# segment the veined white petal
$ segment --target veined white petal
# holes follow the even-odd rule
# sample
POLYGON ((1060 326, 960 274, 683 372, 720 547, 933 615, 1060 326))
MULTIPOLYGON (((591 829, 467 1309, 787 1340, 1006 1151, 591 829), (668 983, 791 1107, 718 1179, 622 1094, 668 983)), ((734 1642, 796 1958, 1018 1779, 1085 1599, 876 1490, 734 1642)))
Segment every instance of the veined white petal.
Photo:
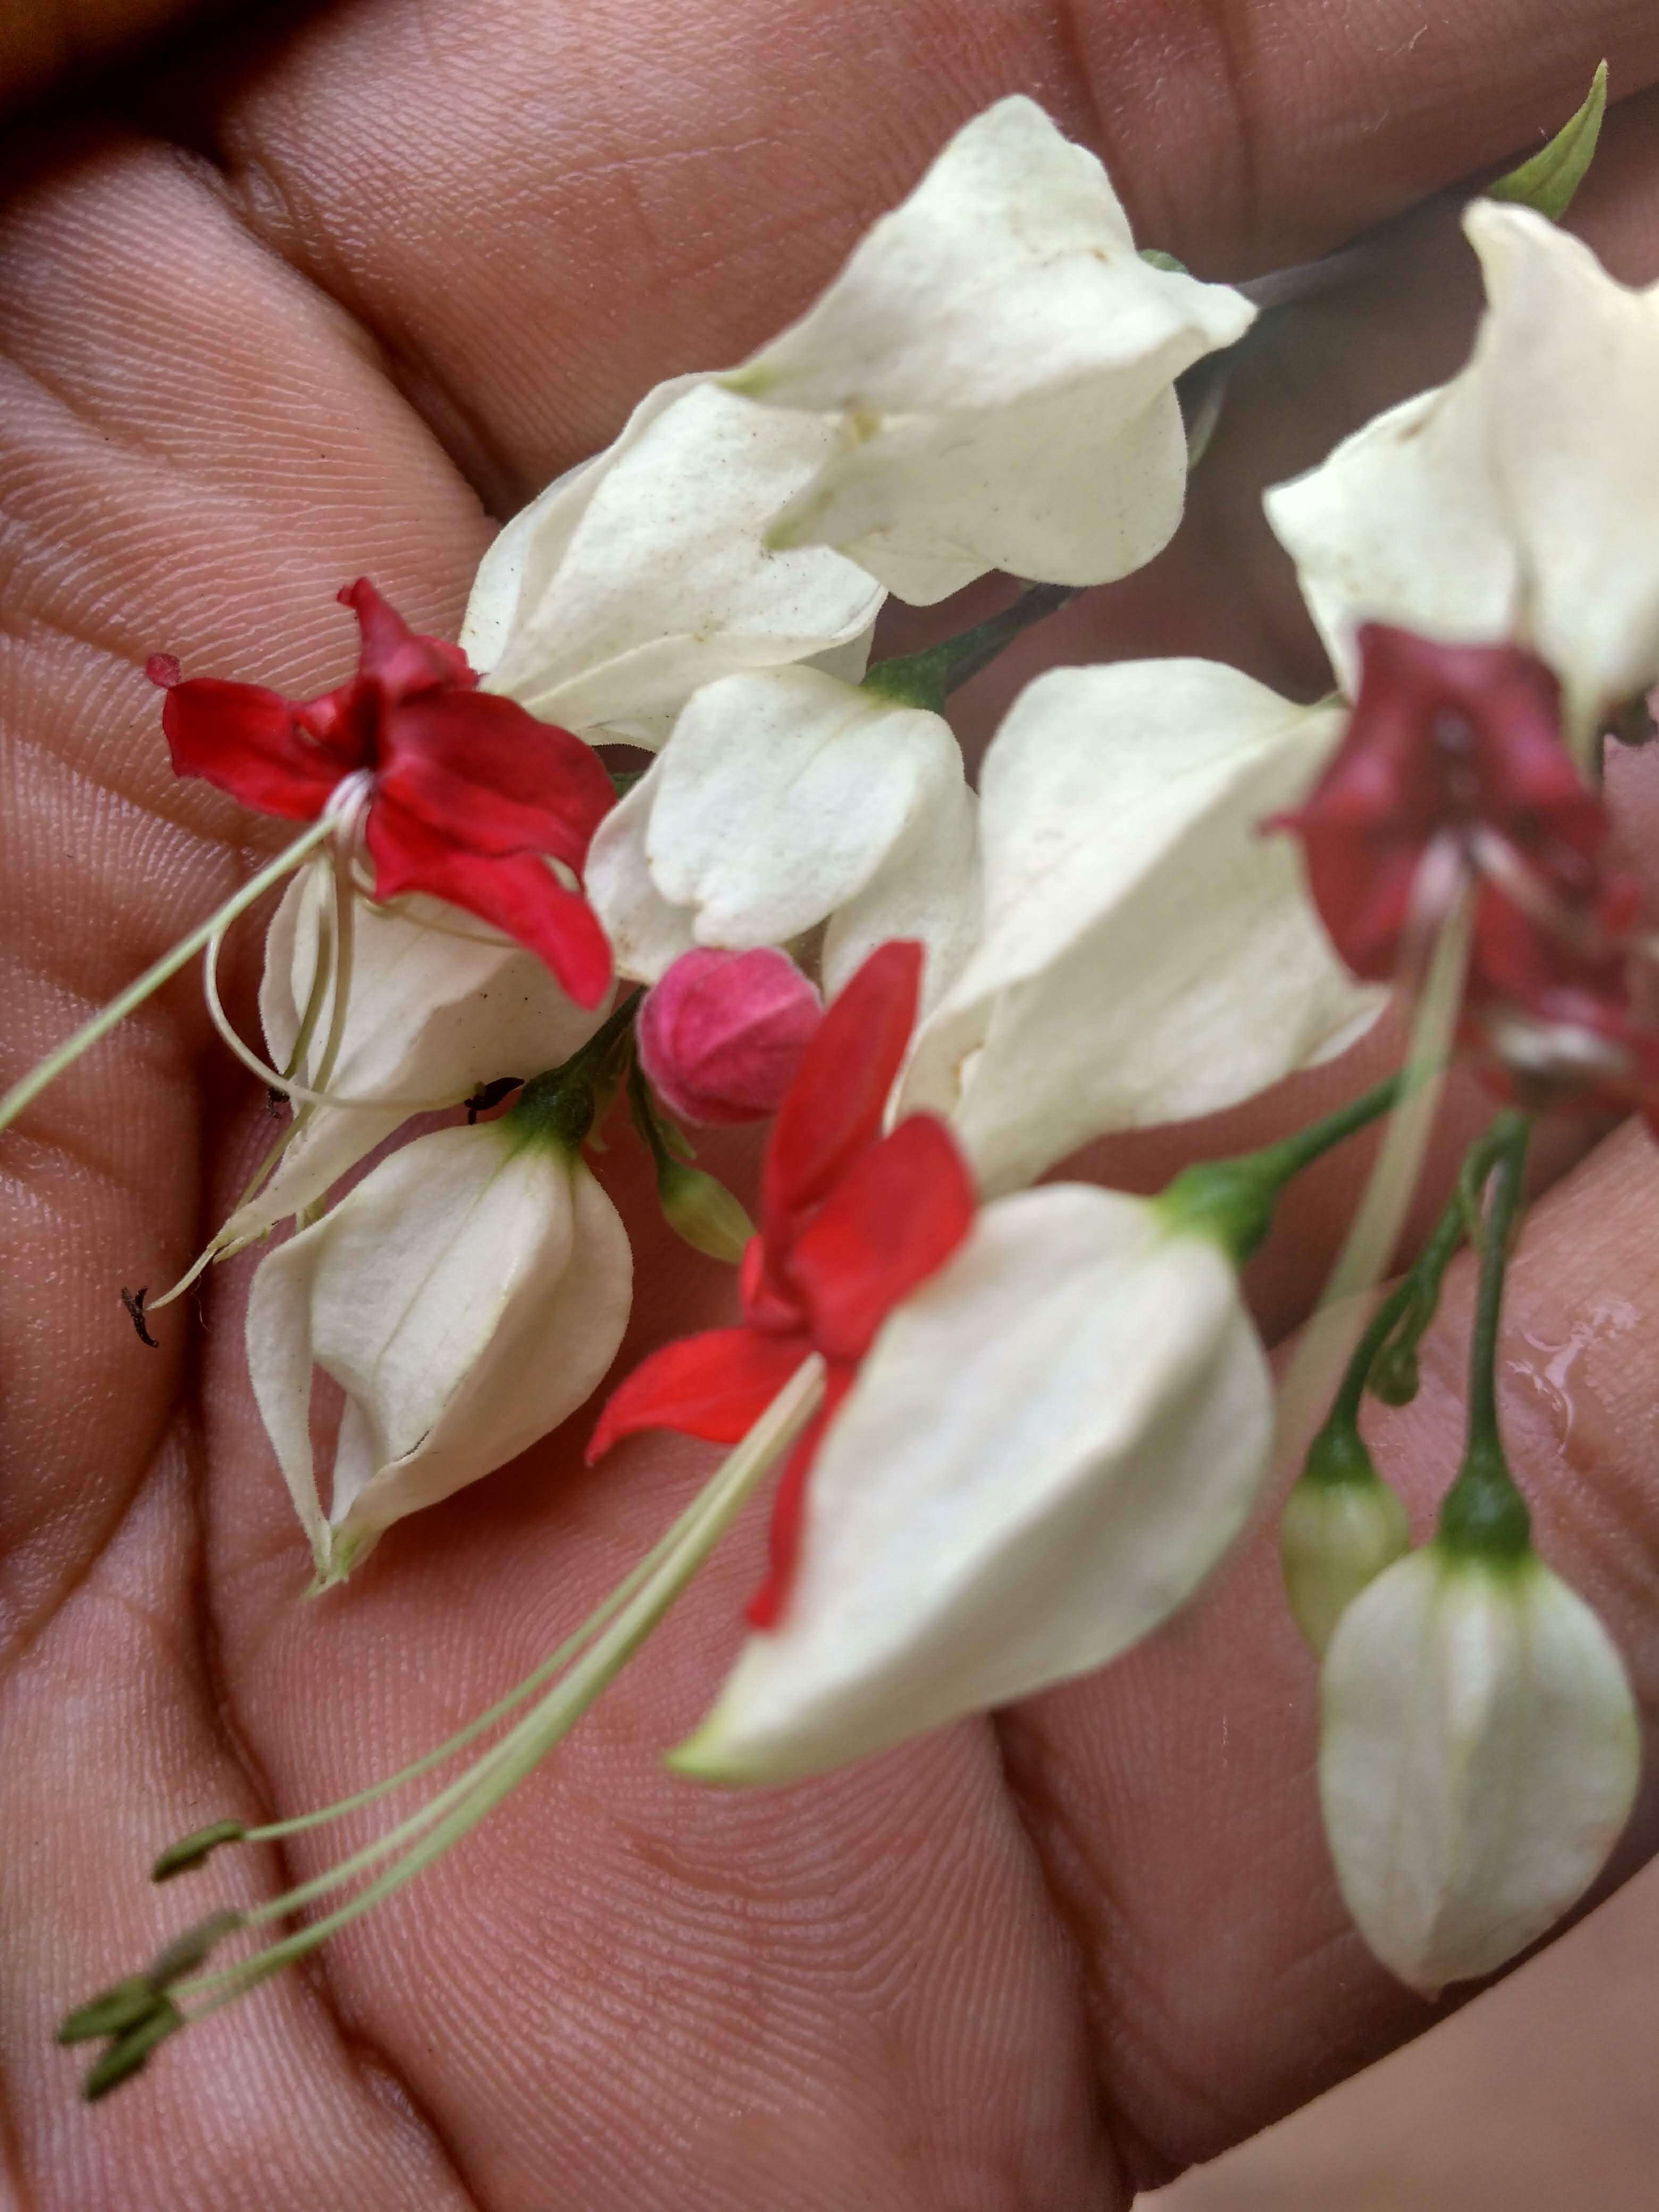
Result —
POLYGON ((1172 383, 1196 358, 1242 336, 1255 312, 1237 291, 1151 266, 1137 254, 1124 212, 1099 161, 1065 139, 1035 102, 1018 96, 1000 101, 957 132, 904 204, 872 228, 817 306, 724 380, 762 406, 816 416, 836 427, 837 443, 812 483, 784 510, 775 543, 839 544, 906 598, 929 604, 991 566, 1055 582, 1103 582, 1150 558, 1173 531, 1181 510, 1187 460, 1172 383))
POLYGON ((900 1109, 948 1113, 989 1192, 1024 1183, 1088 1139, 1112 1129, 1168 1122, 1218 1109, 1344 1046, 1376 1016, 1384 994, 1355 986, 1332 951, 1308 896, 1293 841, 1260 834, 1261 821, 1301 798, 1340 735, 1336 710, 1298 708, 1233 669, 1182 659, 1053 671, 1025 688, 991 744, 980 781, 985 922, 975 951, 921 1032, 901 1090, 900 1109))
MULTIPOLYGON (((312 1110, 265 1187, 229 1218, 222 1235, 236 1242, 257 1237, 314 1200, 409 1117, 410 1098, 459 1103, 481 1084, 507 1074, 528 1077, 560 1064, 594 1032, 605 1012, 580 1009, 561 989, 543 961, 472 918, 433 899, 414 896, 392 909, 360 900, 354 918, 352 974, 341 1051, 327 1089, 343 1098, 392 1101, 383 1108, 319 1106, 312 1110)), ((288 1065, 317 964, 319 915, 332 892, 319 873, 309 871, 291 883, 269 927, 260 998, 262 1024, 273 1066, 288 1065)), ((301 1080, 314 1073, 334 1005, 330 978, 301 1080)))
POLYGON ((269 1255, 255 1273, 246 1328, 255 1397, 325 1578, 341 1571, 389 1523, 457 1490, 514 1455, 579 1407, 598 1383, 619 1344, 629 1307, 632 1260, 619 1216, 580 1160, 517 1133, 511 1120, 422 1137, 393 1154, 325 1217, 269 1255), (313 1363, 347 1392, 327 1515, 319 1498, 307 1426, 313 1363))
POLYGON ((1209 1240, 1170 1228, 1152 1204, 1091 1188, 1058 1185, 1020 1194, 986 1208, 960 1252, 885 1324, 827 1436, 811 1477, 797 1579, 776 1630, 750 1636, 712 1712, 675 1763, 721 1780, 780 1781, 864 1755, 967 1712, 1001 1704, 1103 1663, 1146 1634, 1191 1595, 1230 1545, 1249 1510, 1271 1452, 1272 1394, 1265 1358, 1241 1302, 1234 1267, 1209 1240))
POLYGON ((1542 1935, 1581 1896, 1603 1865, 1629 1814, 1639 1775, 1639 1729, 1619 1655, 1589 1607, 1534 1558, 1499 1565, 1449 1558, 1432 1545, 1385 1571, 1342 1614, 1324 1662, 1320 1777, 1326 1824, 1344 1897, 1372 1951, 1403 1980, 1432 1996, 1445 1984, 1490 1973, 1542 1935))
POLYGON ((664 720, 700 685, 734 671, 805 659, 855 641, 871 625, 883 594, 862 569, 824 548, 773 552, 762 541, 770 519, 813 474, 833 443, 834 431, 809 419, 758 412, 703 378, 680 378, 646 398, 612 448, 555 486, 509 525, 480 568, 463 641, 491 660, 485 687, 595 739, 615 734, 659 744, 664 720))

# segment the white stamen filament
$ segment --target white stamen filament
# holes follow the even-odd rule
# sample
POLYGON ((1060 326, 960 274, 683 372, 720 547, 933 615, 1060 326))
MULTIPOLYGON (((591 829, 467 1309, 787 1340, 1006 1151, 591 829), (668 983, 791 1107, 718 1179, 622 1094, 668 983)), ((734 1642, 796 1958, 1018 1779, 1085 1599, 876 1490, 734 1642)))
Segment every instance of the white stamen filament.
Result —
MULTIPOLYGON (((821 1358, 812 1354, 801 1364, 651 1558, 642 1562, 560 1652, 465 1731, 379 1789, 390 1789, 441 1759, 507 1711, 561 1662, 567 1651, 586 1642, 589 1647, 568 1674, 461 1778, 394 1831, 323 1875, 249 1912, 250 1924, 283 1917, 414 1837, 420 1838, 358 1895, 303 1929, 230 1967, 179 1985, 170 1994, 191 2020, 199 2019, 236 1998, 308 1952, 423 1870, 476 1826, 530 1773, 593 1705, 678 1597, 771 1467, 804 1427, 822 1398, 824 1370, 821 1358)), ((250 1838, 287 1832, 352 1809, 378 1790, 297 1822, 250 1832, 250 1838)))
POLYGON ((257 873, 204 923, 181 940, 0 1098, 0 1130, 3 1130, 74 1061, 156 991, 270 887, 292 871, 328 835, 330 825, 325 817, 311 824, 295 842, 257 873))

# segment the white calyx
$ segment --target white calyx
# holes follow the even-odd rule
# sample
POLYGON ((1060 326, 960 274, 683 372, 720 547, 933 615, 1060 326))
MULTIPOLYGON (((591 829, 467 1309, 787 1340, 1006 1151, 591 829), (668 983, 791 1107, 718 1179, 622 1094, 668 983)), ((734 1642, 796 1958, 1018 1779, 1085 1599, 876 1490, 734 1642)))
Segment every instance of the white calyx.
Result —
POLYGON ((887 1320, 823 1443, 811 1475, 796 1579, 776 1628, 750 1636, 711 1712, 674 1763, 715 1780, 769 1783, 820 1771, 1103 1664, 1155 1627, 1196 1590, 1242 1528, 1268 1462, 1273 1426, 1272 1382, 1230 1258, 1209 1236, 1176 1225, 1158 1204, 1087 1187, 1059 1185, 1007 1198, 985 1209, 959 1253, 887 1320))
POLYGON ((1607 712, 1647 690, 1659 675, 1659 539, 1650 523, 1659 505, 1659 285, 1635 291, 1611 279, 1586 246, 1527 208, 1477 200, 1463 220, 1486 277, 1487 308, 1469 362, 1454 380, 1389 410, 1340 444, 1319 468, 1267 494, 1268 520, 1297 562, 1304 594, 1348 691, 1357 680, 1356 627, 1373 618, 1457 641, 1518 644, 1534 649, 1562 678, 1569 729, 1582 744, 1607 712))
POLYGON ((1243 336, 1255 312, 1238 291, 1149 264, 1138 255, 1125 213, 1099 161, 1065 138, 1036 103, 1018 95, 998 102, 957 132, 904 204, 874 226, 813 309, 723 380, 767 414, 827 427, 834 441, 810 482, 781 509, 772 544, 836 545, 906 600, 931 605, 993 568, 1039 580, 1084 585, 1114 580, 1149 561, 1174 532, 1183 503, 1188 454, 1174 380, 1199 357, 1243 336))
POLYGON ((544 1435, 586 1400, 614 1356, 630 1310, 631 1254, 620 1217, 577 1152, 507 1118, 417 1138, 386 1160, 321 1220, 271 1253, 256 1270, 246 1313, 246 1344, 254 1394, 324 1582, 340 1578, 387 1525, 484 1475, 544 1435), (327 1510, 319 1497, 308 1425, 313 1366, 332 1376, 346 1392, 327 1510))
POLYGON ((696 693, 653 768, 599 827, 588 857, 586 892, 611 939, 621 972, 652 982, 692 946, 783 946, 827 923, 819 959, 824 988, 833 994, 879 942, 915 937, 928 947, 927 991, 935 998, 963 958, 978 911, 974 803, 955 737, 942 718, 805 667, 730 677, 696 693))
POLYGON ((1024 689, 993 740, 980 777, 984 921, 972 957, 921 1030, 900 1094, 901 1110, 930 1109, 949 1115, 988 1193, 1018 1187, 1091 1139, 1115 1129, 1171 1122, 1219 1109, 1346 1046, 1376 1017, 1385 994, 1355 985, 1332 951, 1309 897, 1294 841, 1261 834, 1262 820, 1302 798, 1340 737, 1340 711, 1296 707, 1237 671, 1212 662, 1172 659, 1051 671, 1024 689))

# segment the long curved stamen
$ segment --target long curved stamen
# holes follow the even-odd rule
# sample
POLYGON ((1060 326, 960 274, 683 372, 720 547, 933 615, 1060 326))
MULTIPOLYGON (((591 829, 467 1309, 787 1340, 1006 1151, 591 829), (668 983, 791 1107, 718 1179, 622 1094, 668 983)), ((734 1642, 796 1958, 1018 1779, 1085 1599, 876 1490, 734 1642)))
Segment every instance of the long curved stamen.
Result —
POLYGON ((1306 1325, 1278 1395, 1280 1451, 1298 1455, 1354 1351, 1368 1316, 1368 1301, 1388 1266, 1414 1194, 1437 1115, 1462 1005, 1471 947, 1474 898, 1467 883, 1455 901, 1437 941, 1415 1015, 1402 1077, 1401 1103, 1391 1117, 1376 1164, 1317 1309, 1306 1325))
MULTIPOLYGON (((715 1547, 736 1514, 811 1415, 823 1395, 824 1371, 822 1358, 811 1354, 801 1365, 681 1520, 678 1532, 567 1677, 441 1797, 442 1814, 430 1806, 404 1823, 400 1834, 425 1829, 417 1842, 358 1895, 307 1927, 230 1967, 173 1987, 172 1999, 193 2021, 217 2010, 313 1949, 410 1881, 475 1826, 524 1779, 585 1714, 655 1627, 715 1547)), ((344 1875, 339 1869, 248 1914, 248 1919, 272 1919, 344 1875)))
POLYGON ((328 818, 321 817, 284 851, 258 872, 204 922, 181 940, 0 1098, 0 1131, 9 1126, 68 1067, 155 992, 269 889, 291 872, 330 834, 328 818))

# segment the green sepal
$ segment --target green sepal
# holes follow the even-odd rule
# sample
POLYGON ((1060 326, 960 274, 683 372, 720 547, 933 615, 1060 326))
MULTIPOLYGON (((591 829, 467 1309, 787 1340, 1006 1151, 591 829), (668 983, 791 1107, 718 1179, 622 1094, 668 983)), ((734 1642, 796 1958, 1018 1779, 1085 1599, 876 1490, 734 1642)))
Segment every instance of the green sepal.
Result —
POLYGON ((1143 247, 1139 250, 1139 257, 1144 263, 1155 269, 1168 273, 1187 275, 1190 273, 1186 264, 1172 254, 1163 249, 1150 247, 1143 247))
POLYGON ((1442 1504, 1435 1542, 1448 1557, 1492 1565, 1517 1565, 1531 1555, 1530 1513, 1497 1444, 1481 1438, 1472 1443, 1456 1480, 1442 1504))
POLYGON ((1598 66, 1588 96, 1572 118, 1539 152, 1486 188, 1486 197, 1526 205, 1557 222, 1565 215, 1595 154, 1607 103, 1607 64, 1604 59, 1598 66))
POLYGON ((1152 1201, 1171 1231, 1212 1237, 1237 1264, 1249 1258, 1264 1239, 1272 1224, 1281 1179, 1263 1172, 1252 1154, 1242 1158, 1196 1164, 1179 1172, 1152 1201))

